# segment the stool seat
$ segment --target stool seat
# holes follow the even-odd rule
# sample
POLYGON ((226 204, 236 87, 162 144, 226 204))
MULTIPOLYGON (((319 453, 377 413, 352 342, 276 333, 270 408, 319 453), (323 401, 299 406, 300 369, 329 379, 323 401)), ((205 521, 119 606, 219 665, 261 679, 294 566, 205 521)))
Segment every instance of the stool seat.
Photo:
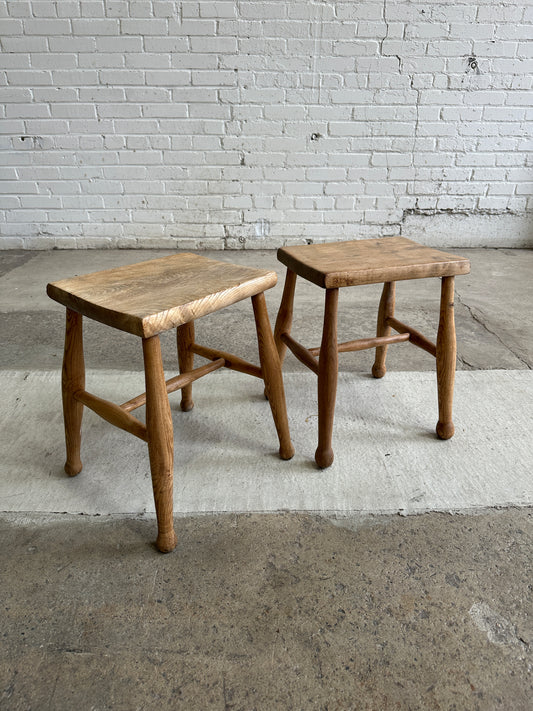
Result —
POLYGON ((376 355, 371 375, 379 379, 386 374, 385 360, 388 346, 408 341, 436 358, 437 383, 439 414, 436 431, 439 438, 448 439, 453 436, 452 408, 456 353, 456 340, 454 320, 454 276, 469 273, 470 265, 468 259, 427 247, 401 236, 387 238, 298 246, 278 249, 278 258, 287 268, 284 290, 275 327, 275 340, 281 364, 288 348, 307 367, 318 376, 318 444, 314 458, 320 468, 329 467, 333 461, 332 437, 338 370, 338 354, 376 348, 376 355), (395 289, 397 281, 426 278, 441 277, 441 294, 439 324, 436 344, 413 328, 395 318, 395 289), (375 337, 357 339, 341 343, 337 343, 337 313, 340 288, 374 283, 384 283, 379 305, 375 337), (309 348, 291 336, 296 281, 298 276, 324 289, 325 300, 321 346, 309 348))
POLYGON ((470 268, 468 259, 424 246, 401 236, 377 239, 355 240, 339 243, 303 245, 278 249, 278 259, 294 273, 323 288, 333 288, 432 277, 450 276, 469 273, 470 268))
POLYGON ((65 472, 73 477, 82 470, 80 450, 83 409, 87 407, 111 424, 147 442, 158 529, 156 545, 161 552, 170 552, 176 545, 173 517, 173 477, 174 455, 173 423, 168 394, 181 389, 181 409, 186 413, 193 408, 192 383, 222 367, 238 371, 261 379, 271 410, 279 441, 279 454, 282 459, 290 459, 294 453, 289 431, 280 361, 272 333, 264 292, 277 283, 276 272, 232 264, 189 253, 181 253, 145 262, 75 277, 47 284, 48 296, 66 306, 66 322, 62 377, 62 393, 66 450, 65 472), (119 405, 86 390, 82 324, 84 316, 141 338, 143 354, 146 391, 119 405), (242 300, 251 297, 257 339, 259 366, 231 353, 196 343, 194 320, 242 300), (179 375, 165 379, 159 333, 176 328, 179 375), (145 423, 130 413, 144 405, 146 409, 145 423), (205 358, 209 363, 194 368, 194 356, 205 358))
POLYGON ((218 310, 224 307, 267 290, 276 284, 277 278, 276 272, 212 260, 192 253, 182 253, 149 261, 78 276, 48 284, 47 293, 53 299, 89 318, 141 337, 150 337, 218 310))

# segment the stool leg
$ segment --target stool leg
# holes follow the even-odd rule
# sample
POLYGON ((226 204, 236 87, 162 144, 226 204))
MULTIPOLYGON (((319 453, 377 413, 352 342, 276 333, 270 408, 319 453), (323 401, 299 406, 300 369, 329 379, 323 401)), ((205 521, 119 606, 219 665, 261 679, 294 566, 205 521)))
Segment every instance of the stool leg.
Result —
MULTIPOLYGON (((177 342, 178 358, 180 374, 188 372, 193 369, 194 359, 194 354, 191 349, 195 336, 194 325, 194 321, 182 325, 177 328, 177 342)), ((185 412, 192 410, 194 406, 192 398, 192 383, 182 388, 181 410, 185 412)))
POLYGON ((454 319, 454 276, 442 277, 440 315, 436 346, 436 361, 439 411, 439 420, 436 427, 436 431, 439 438, 448 439, 454 435, 454 427, 452 419, 453 394, 456 363, 456 339, 454 319))
MULTIPOLYGON (((376 333, 377 337, 389 336, 391 332, 391 327, 387 325, 387 318, 394 316, 395 300, 395 282, 384 283, 378 311, 377 326, 376 333)), ((375 361, 371 371, 374 378, 382 378, 386 372, 385 359, 386 361, 387 346, 376 346, 375 361)))
POLYGON ((282 298, 276 320, 274 334, 274 339, 279 356, 280 364, 282 367, 287 348, 286 344, 281 339, 281 335, 284 333, 290 334, 292 325, 294 296, 296 281, 296 273, 287 268, 286 276, 282 298))
POLYGON ((82 464, 80 456, 82 418, 84 405, 75 399, 74 395, 77 391, 85 389, 85 372, 83 346, 82 315, 66 308, 66 322, 65 341, 62 374, 62 394, 66 450, 65 472, 70 476, 75 476, 82 470, 82 464))
POLYGON ((323 331, 319 359, 318 386, 318 445, 315 455, 315 461, 320 468, 326 468, 332 464, 334 457, 331 445, 337 385, 338 365, 337 320, 338 289, 326 289, 323 331))
POLYGON ((270 405, 280 444, 279 454, 282 459, 290 459, 294 454, 294 449, 290 437, 280 360, 275 345, 267 309, 264 293, 260 293, 252 297, 252 301, 257 333, 260 363, 266 392, 270 405))
POLYGON ((146 416, 147 438, 158 529, 156 545, 159 551, 167 553, 174 549, 177 541, 173 525, 173 427, 162 362, 159 335, 143 339, 143 348, 146 390, 146 416))

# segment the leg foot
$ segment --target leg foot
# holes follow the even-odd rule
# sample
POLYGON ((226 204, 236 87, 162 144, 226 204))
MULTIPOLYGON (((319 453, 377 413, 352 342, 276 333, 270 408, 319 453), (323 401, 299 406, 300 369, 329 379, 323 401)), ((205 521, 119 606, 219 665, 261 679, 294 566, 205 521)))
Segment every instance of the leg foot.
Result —
POLYGON ((450 439, 454 434, 455 429, 453 422, 449 422, 443 423, 439 421, 436 427, 436 432, 439 438, 443 440, 450 439))
POLYGON ((260 293, 252 297, 252 301, 256 325, 260 362, 265 385, 265 392, 269 401, 280 444, 279 454, 282 459, 290 459, 294 454, 294 449, 290 437, 280 360, 275 345, 268 315, 264 293, 260 293))
POLYGON ((175 548, 177 544, 177 538, 174 530, 163 533, 159 530, 156 542, 156 548, 162 553, 167 553, 172 552, 175 548))
MULTIPOLYGON (((191 347, 194 342, 194 321, 182 325, 177 328, 177 344, 179 368, 181 374, 192 371, 194 363, 194 354, 191 350, 191 347)), ((194 406, 192 398, 192 383, 182 388, 182 397, 180 406, 182 411, 187 412, 192 410, 194 406)))
POLYGON ((333 461, 332 436, 337 385, 338 367, 337 322, 338 289, 326 289, 323 331, 319 359, 318 386, 318 445, 315 455, 315 460, 320 469, 330 466, 333 461))
POLYGON ((379 367, 374 364, 371 371, 374 378, 379 379, 383 377, 386 373, 386 368, 385 366, 379 367))
MULTIPOLYGON (((383 288, 378 311, 376 334, 379 337, 391 335, 391 327, 387 325, 387 318, 394 316, 395 300, 395 282, 385 282, 383 288)), ((386 372, 385 360, 386 361, 387 346, 376 346, 375 361, 371 371, 374 378, 382 378, 386 372)))
POLYGON ((456 339, 454 319, 454 276, 442 277, 440 315, 436 347, 436 361, 438 396, 439 418, 436 430, 439 438, 448 439, 454 435, 454 428, 452 417, 453 396, 456 360, 456 339))
POLYGON ((315 461, 318 467, 322 469, 329 467, 333 463, 334 459, 334 454, 332 448, 320 450, 318 447, 315 453, 315 461))
POLYGON ((161 552, 169 552, 176 546, 176 538, 173 525, 173 428, 162 362, 159 336, 143 339, 143 348, 146 389, 146 421, 148 446, 153 489, 158 528, 157 547, 161 552))
POLYGON ((85 389, 85 373, 83 349, 82 322, 82 315, 67 308, 66 317, 65 343, 62 374, 62 394, 66 450, 65 472, 70 476, 76 476, 82 469, 82 464, 80 456, 81 438, 81 428, 83 412, 83 404, 76 400, 74 395, 77 391, 85 389))

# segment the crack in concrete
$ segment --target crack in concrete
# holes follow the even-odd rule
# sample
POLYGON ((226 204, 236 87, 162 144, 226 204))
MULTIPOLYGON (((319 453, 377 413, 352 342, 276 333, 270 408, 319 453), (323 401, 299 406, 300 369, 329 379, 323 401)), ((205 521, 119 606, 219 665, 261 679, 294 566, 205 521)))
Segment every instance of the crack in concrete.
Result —
POLYGON ((473 307, 469 306, 462 298, 456 290, 455 295, 460 304, 465 307, 473 319, 483 327, 486 331, 492 335, 514 356, 529 369, 533 370, 533 365, 529 362, 506 343, 499 334, 487 326, 480 314, 476 313, 473 307))
POLYGON ((467 361, 463 355, 457 354, 457 359, 464 367, 465 365, 465 369, 474 370, 475 366, 467 361))

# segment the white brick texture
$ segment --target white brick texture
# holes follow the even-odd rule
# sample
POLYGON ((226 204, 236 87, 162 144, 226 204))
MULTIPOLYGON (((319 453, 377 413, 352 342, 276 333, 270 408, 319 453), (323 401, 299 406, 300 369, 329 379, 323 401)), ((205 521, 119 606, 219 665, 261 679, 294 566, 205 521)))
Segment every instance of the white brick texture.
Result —
POLYGON ((271 0, 0 0, 0 248, 100 248, 104 247, 269 248, 289 244, 402 234, 436 246, 533 246, 532 159, 533 0, 271 0))

